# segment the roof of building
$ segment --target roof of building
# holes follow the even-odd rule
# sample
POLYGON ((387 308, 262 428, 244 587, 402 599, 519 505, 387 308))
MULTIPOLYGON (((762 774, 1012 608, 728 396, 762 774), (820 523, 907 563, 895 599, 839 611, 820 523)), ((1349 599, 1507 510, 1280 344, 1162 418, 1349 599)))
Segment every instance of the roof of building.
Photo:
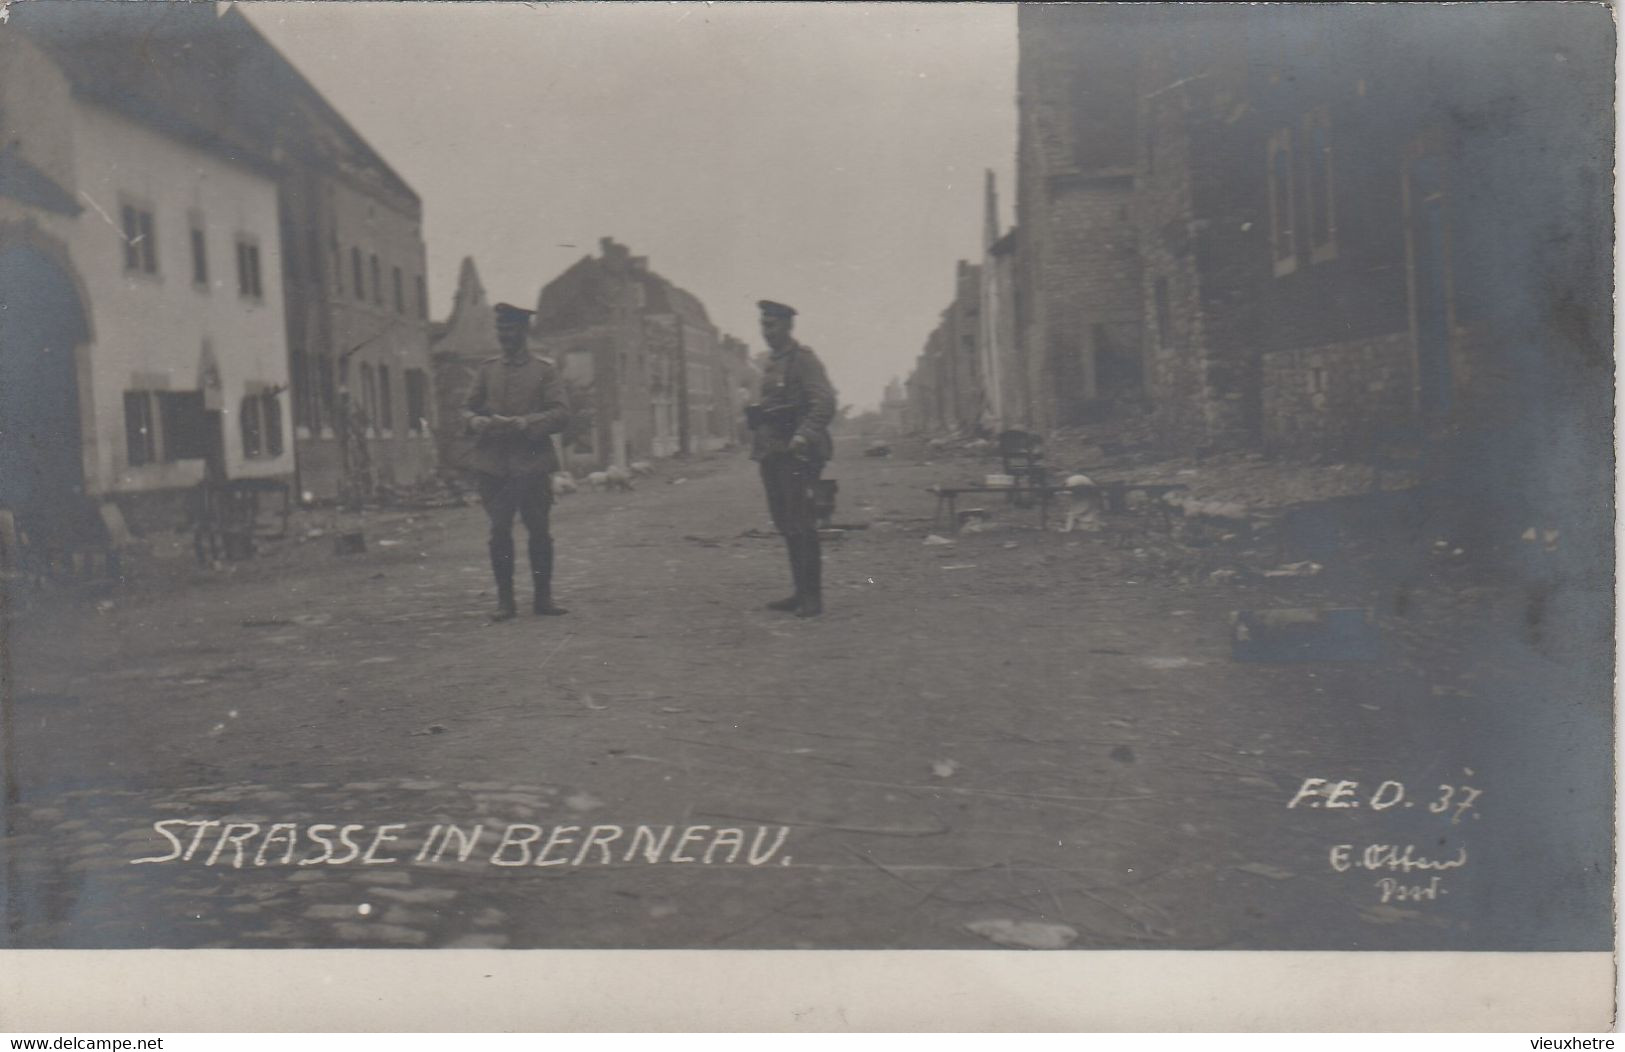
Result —
POLYGON ((10 24, 33 40, 64 73, 77 95, 108 107, 165 134, 255 168, 276 170, 291 156, 332 172, 371 182, 407 201, 414 210, 421 206, 416 193, 275 47, 235 8, 220 12, 210 3, 106 3, 90 5, 60 0, 36 0, 12 8, 10 24))
POLYGON ((14 143, 0 148, 0 197, 7 197, 49 211, 72 216, 82 211, 82 207, 71 194, 50 177, 25 159, 14 143))

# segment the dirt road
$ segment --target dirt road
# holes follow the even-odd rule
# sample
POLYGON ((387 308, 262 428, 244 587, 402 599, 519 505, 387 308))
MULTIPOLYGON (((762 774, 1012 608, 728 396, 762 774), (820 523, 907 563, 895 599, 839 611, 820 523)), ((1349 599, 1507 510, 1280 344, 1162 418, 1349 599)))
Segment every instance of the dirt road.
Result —
POLYGON ((181 585, 15 604, 5 851, 7 942, 14 946, 353 946, 969 948, 998 945, 1140 948, 1601 948, 1607 931, 1584 923, 1607 894, 1606 844, 1579 851, 1602 803, 1574 750, 1607 746, 1528 692, 1565 690, 1563 669, 1512 662, 1505 671, 1394 649, 1378 662, 1262 665, 1230 659, 1228 612, 1304 600, 1301 594, 1177 578, 1105 535, 1037 531, 1031 511, 990 506, 994 528, 927 545, 933 501, 922 487, 988 470, 912 447, 872 460, 846 445, 834 464, 847 534, 826 546, 826 617, 806 623, 761 607, 787 590, 788 574, 748 460, 727 455, 664 468, 632 493, 572 495, 556 511, 560 600, 571 614, 492 625, 481 512, 475 508, 372 515, 366 555, 338 557, 324 541, 287 546, 232 574, 187 571, 181 585))

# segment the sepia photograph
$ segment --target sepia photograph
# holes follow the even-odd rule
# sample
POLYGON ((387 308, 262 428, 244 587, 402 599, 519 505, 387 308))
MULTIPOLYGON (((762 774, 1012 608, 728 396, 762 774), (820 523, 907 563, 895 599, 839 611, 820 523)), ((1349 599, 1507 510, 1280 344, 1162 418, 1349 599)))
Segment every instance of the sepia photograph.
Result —
POLYGON ((1593 1029, 1612 1024, 1615 871, 1614 10, 1609 4, 316 3, 17 0, 0 32, 0 951, 285 950, 722 951, 731 968, 784 951, 957 951, 960 955, 1236 962, 1257 952, 1600 957, 1593 1029))

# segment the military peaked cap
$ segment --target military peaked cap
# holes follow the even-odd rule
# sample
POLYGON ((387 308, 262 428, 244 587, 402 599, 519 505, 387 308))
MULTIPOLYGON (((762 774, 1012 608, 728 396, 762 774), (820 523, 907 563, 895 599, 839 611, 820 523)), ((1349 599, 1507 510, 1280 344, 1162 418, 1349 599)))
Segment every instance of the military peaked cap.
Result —
POLYGON ((784 304, 769 300, 760 300, 758 304, 759 309, 763 315, 772 317, 793 318, 797 313, 796 309, 784 304))
POLYGON ((498 322, 516 322, 528 324, 530 317, 534 315, 534 311, 504 303, 499 303, 494 306, 493 310, 498 322))

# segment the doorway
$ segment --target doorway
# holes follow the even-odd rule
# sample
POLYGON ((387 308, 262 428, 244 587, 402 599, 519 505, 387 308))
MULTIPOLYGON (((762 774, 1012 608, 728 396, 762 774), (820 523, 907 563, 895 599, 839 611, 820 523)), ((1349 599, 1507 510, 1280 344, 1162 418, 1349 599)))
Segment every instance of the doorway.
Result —
POLYGON ((33 244, 19 244, 0 249, 0 505, 12 509, 26 526, 41 535, 76 524, 85 511, 85 483, 76 351, 89 337, 89 327, 73 278, 61 263, 33 244))

